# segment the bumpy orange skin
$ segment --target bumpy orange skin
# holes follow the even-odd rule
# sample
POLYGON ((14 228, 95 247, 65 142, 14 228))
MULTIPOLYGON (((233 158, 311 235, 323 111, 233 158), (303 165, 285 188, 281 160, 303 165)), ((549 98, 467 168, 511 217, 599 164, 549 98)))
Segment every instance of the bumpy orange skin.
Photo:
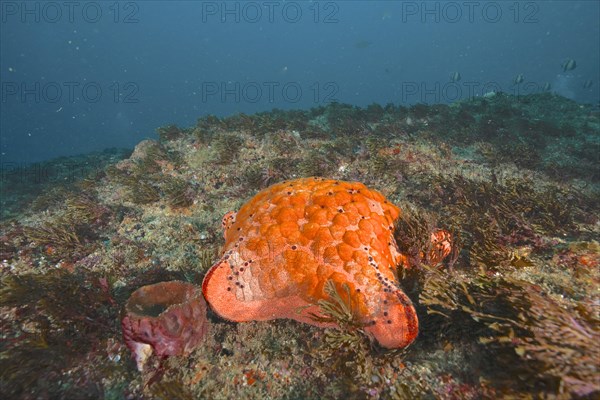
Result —
POLYGON ((396 285, 395 268, 407 261, 398 251, 393 235, 394 223, 401 211, 385 199, 383 195, 359 183, 310 178, 280 182, 260 192, 240 209, 237 214, 228 213, 223 221, 225 232, 225 247, 223 256, 206 275, 202 288, 206 299, 217 314, 232 321, 268 320, 279 318, 289 318, 319 326, 328 326, 314 321, 308 314, 320 312, 316 302, 329 297, 323 289, 327 280, 333 280, 337 287, 347 284, 361 321, 366 326, 365 331, 373 336, 384 348, 396 348, 408 346, 418 335, 418 320, 412 303, 396 285))

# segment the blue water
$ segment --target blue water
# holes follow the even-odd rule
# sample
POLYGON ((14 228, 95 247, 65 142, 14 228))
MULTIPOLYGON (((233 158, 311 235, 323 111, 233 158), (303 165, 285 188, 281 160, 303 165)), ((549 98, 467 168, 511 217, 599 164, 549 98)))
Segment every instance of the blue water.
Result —
POLYGON ((0 150, 2 163, 28 163, 65 155, 79 154, 111 147, 131 147, 144 138, 153 138, 157 127, 173 123, 188 127, 205 114, 227 115, 280 109, 309 108, 336 101, 362 106, 375 102, 384 104, 447 103, 498 90, 518 95, 549 90, 583 103, 597 103, 600 98, 600 6, 598 1, 403 2, 389 1, 254 2, 146 1, 122 2, 1 2, 0 78, 2 86, 0 125, 0 150), (565 71, 561 64, 574 59, 576 68, 565 71), (461 80, 451 81, 450 75, 458 71, 461 80), (512 82, 520 74, 524 75, 521 84, 512 82))

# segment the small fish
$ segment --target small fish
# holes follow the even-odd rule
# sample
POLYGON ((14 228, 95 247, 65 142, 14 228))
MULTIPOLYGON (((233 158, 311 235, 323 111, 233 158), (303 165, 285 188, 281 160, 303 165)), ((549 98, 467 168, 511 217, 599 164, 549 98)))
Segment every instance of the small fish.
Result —
POLYGON ((524 83, 524 75, 522 74, 517 74, 513 80, 513 85, 517 85, 522 83, 523 81, 524 83))
POLYGON ((583 88, 586 89, 588 89, 592 87, 593 85, 593 81, 591 80, 586 80, 583 84, 583 88))
POLYGON ((455 83, 460 81, 461 79, 462 78, 460 73, 458 72, 454 72, 450 74, 450 81, 455 83))
POLYGON ((570 71, 575 69, 577 65, 576 66, 576 61, 572 59, 569 59, 565 61, 561 66, 563 68, 563 72, 570 71))
POLYGON ((367 40, 363 41, 358 41, 354 43, 354 47, 358 49, 363 49, 368 47, 373 43, 370 41, 366 41, 367 40))
POLYGON ((548 82, 547 82, 543 84, 542 89, 542 90, 546 92, 551 90, 551 84, 548 82))

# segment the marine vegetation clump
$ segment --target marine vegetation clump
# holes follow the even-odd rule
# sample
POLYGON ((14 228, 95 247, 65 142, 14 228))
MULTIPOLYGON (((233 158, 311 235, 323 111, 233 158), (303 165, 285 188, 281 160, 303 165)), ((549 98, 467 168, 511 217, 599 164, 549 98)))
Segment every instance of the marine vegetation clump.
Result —
POLYGON ((264 168, 259 165, 255 164, 245 169, 242 173, 240 180, 240 184, 248 191, 259 188, 263 187, 265 182, 271 181, 273 179, 267 176, 269 173, 268 168, 264 168))
POLYGON ((256 115, 250 115, 243 113, 237 113, 230 116, 226 117, 222 119, 224 127, 227 131, 243 131, 249 133, 253 133, 259 124, 261 118, 256 115))
POLYGON ((463 233, 464 247, 470 249, 472 259, 479 259, 485 264, 492 262, 500 266, 508 256, 497 257, 509 248, 516 246, 531 246, 536 250, 543 249, 544 243, 541 236, 577 232, 577 221, 587 214, 580 206, 586 203, 583 196, 574 189, 569 190, 551 186, 537 187, 530 179, 520 178, 506 178, 498 181, 493 174, 491 181, 481 181, 458 175, 447 177, 432 174, 418 183, 422 189, 414 192, 412 201, 436 209, 440 219, 449 225, 459 227, 463 233), (482 252, 487 254, 476 254, 482 252))
POLYGON ((72 210, 76 208, 87 209, 87 212, 94 214, 98 218, 108 210, 99 205, 96 198, 97 194, 96 186, 97 180, 102 178, 102 173, 98 172, 95 178, 90 177, 79 180, 71 185, 64 184, 55 186, 43 192, 32 201, 28 206, 35 211, 46 211, 62 207, 66 204, 72 210))
POLYGON ((541 152, 543 148, 541 144, 537 142, 529 143, 522 141, 515 141, 506 137, 498 143, 493 143, 486 141, 476 142, 477 146, 477 152, 483 159, 486 163, 495 168, 504 163, 511 163, 523 168, 534 169, 542 162, 541 152))
POLYGON ((301 161, 297 164, 297 169, 299 176, 303 177, 320 176, 327 176, 332 172, 333 166, 332 161, 327 156, 317 149, 311 149, 303 156, 301 161))
POLYGON ((181 129, 176 125, 170 125, 166 126, 157 128, 157 133, 161 142, 172 141, 177 139, 185 135, 185 130, 181 129))
POLYGON ((262 138, 269 132, 300 130, 304 128, 305 124, 302 117, 305 113, 302 111, 284 111, 276 109, 270 112, 265 112, 248 115, 243 113, 239 113, 223 119, 222 123, 225 129, 229 131, 236 131, 246 133, 258 138, 262 138))
POLYGON ((536 169, 542 161, 542 154, 543 148, 538 142, 532 143, 522 143, 524 142, 513 143, 507 140, 506 142, 498 144, 493 148, 492 165, 497 165, 501 163, 514 163, 516 166, 529 169, 536 169))
POLYGON ((430 108, 427 104, 422 103, 418 103, 409 107, 408 111, 409 115, 415 118, 419 119, 426 118, 428 115, 430 111, 431 106, 430 108))
POLYGON ((84 193, 90 195, 97 196, 98 192, 98 183, 102 181, 106 176, 104 169, 95 169, 84 178, 76 182, 74 186, 76 190, 84 193))
POLYGON ((200 284, 206 273, 218 258, 218 247, 209 247, 201 250, 199 252, 193 263, 186 264, 186 266, 182 267, 180 272, 183 276, 185 281, 191 283, 200 284))
POLYGON ((202 143, 207 143, 214 137, 216 133, 221 131, 225 128, 222 120, 216 116, 210 114, 198 119, 196 126, 193 130, 193 135, 202 143))
POLYGON ((317 322, 322 323, 336 323, 343 330, 362 328, 365 325, 358 321, 358 314, 356 310, 357 305, 353 303, 353 299, 350 293, 350 289, 347 284, 341 285, 341 294, 332 280, 328 280, 324 287, 325 293, 329 296, 329 300, 319 300, 318 304, 320 312, 324 315, 311 314, 311 318, 317 322))
POLYGON ((510 250, 503 242, 501 236, 502 232, 497 222, 493 218, 489 218, 486 214, 476 219, 477 223, 473 225, 468 234, 469 239, 472 244, 469 248, 469 261, 471 266, 498 267, 505 267, 509 265, 512 260, 510 250))
POLYGON ((133 168, 125 168, 129 173, 136 177, 154 177, 154 179, 163 175, 164 171, 171 171, 177 169, 183 162, 180 152, 165 147, 160 143, 149 140, 139 143, 130 160, 133 161, 133 168))
POLYGON ((4 310, 11 309, 19 315, 18 321, 10 321, 6 315, 2 317, 2 326, 13 326, 1 344, 0 395, 5 398, 101 398, 111 384, 102 382, 117 382, 132 379, 125 365, 112 362, 110 357, 125 355, 124 351, 118 350, 109 357, 108 350, 112 343, 120 343, 119 314, 120 305, 111 296, 111 281, 98 274, 80 271, 72 274, 62 270, 54 270, 44 274, 5 275, 2 279, 2 287, 0 291, 0 304, 4 310), (94 369, 81 368, 86 363, 94 363, 94 369))
POLYGON ((83 256, 91 251, 97 244, 98 235, 111 219, 112 212, 108 207, 100 203, 98 199, 89 194, 68 192, 64 194, 63 205, 62 209, 56 209, 56 215, 33 226, 23 228, 24 235, 34 246, 42 249, 44 256, 53 261, 63 260, 72 261, 83 256))
POLYGON ((19 253, 23 254, 27 242, 27 238, 24 235, 22 226, 17 221, 9 221, 0 228, 0 260, 4 260, 8 261, 18 257, 19 253))
POLYGON ((262 184, 266 187, 278 181, 282 180, 291 179, 297 171, 300 161, 297 159, 292 159, 284 157, 276 157, 268 160, 266 169, 263 172, 263 180, 262 184))
POLYGON ((100 204, 97 199, 85 194, 77 194, 66 198, 66 214, 68 219, 74 224, 92 224, 105 222, 111 211, 106 207, 100 204))
POLYGON ((131 174, 119 168, 115 165, 109 165, 104 170, 106 177, 108 181, 120 184, 124 184, 129 179, 131 174))
POLYGON ((225 133, 219 135, 211 142, 212 150, 212 156, 215 163, 222 164, 229 164, 236 159, 245 141, 238 135, 234 133, 225 133))
POLYGON ((298 132, 290 132, 282 130, 265 135, 265 139, 270 149, 269 153, 274 153, 283 156, 290 157, 300 152, 301 146, 301 138, 298 132))
POLYGON ((429 264, 428 256, 431 249, 431 234, 435 227, 435 220, 433 216, 420 209, 407 206, 402 207, 403 213, 396 223, 394 234, 398 246, 401 253, 407 255, 410 265, 419 266, 422 262, 429 264))
POLYGON ((264 163, 259 163, 248 166, 236 180, 236 184, 240 186, 241 193, 245 194, 255 193, 259 190, 267 187, 277 182, 291 177, 298 161, 289 158, 281 157, 276 158, 269 159, 264 163))
POLYGON ((29 227, 24 227, 24 231, 25 237, 37 247, 42 248, 45 256, 52 260, 57 261, 63 259, 67 259, 72 260, 81 257, 85 252, 85 242, 80 233, 69 221, 62 219, 57 219, 59 220, 43 223, 37 226, 29 227))
POLYGON ((369 162, 369 171, 372 175, 379 176, 385 175, 386 173, 390 171, 390 167, 391 161, 389 157, 385 155, 379 154, 375 154, 370 157, 369 162))
POLYGON ((154 203, 160 200, 160 191, 159 187, 152 183, 147 181, 140 180, 135 182, 130 188, 129 198, 133 203, 145 205, 149 204, 154 203))
POLYGON ((372 135, 371 135, 365 140, 364 145, 370 157, 375 157, 384 146, 385 142, 379 137, 372 135))
POLYGON ((418 374, 411 371, 405 367, 399 377, 394 381, 389 389, 389 398, 395 400, 408 400, 422 398, 435 398, 427 382, 425 382, 423 378, 419 377, 418 374))
POLYGON ((160 173, 161 171, 161 163, 168 159, 167 153, 163 146, 156 142, 152 141, 145 141, 149 143, 142 148, 141 153, 138 157, 134 158, 134 165, 131 171, 134 176, 143 176, 160 173))
POLYGON ((159 201, 164 197, 169 204, 176 208, 185 207, 193 202, 193 191, 188 183, 177 175, 178 168, 184 163, 180 153, 176 151, 169 151, 158 143, 150 141, 145 141, 138 145, 134 152, 136 156, 123 165, 110 167, 105 170, 108 179, 125 187, 127 200, 137 204, 144 205, 155 203, 159 201))
POLYGON ((354 158, 354 154, 360 146, 360 138, 352 136, 347 135, 343 136, 339 136, 332 140, 324 141, 321 147, 322 153, 336 157, 335 156, 342 158, 348 158, 346 157, 354 158))
POLYGON ((469 337, 477 337, 485 357, 493 358, 496 362, 484 372, 492 376, 499 389, 508 389, 516 385, 535 396, 547 392, 563 397, 592 398, 600 394, 600 379, 594 361, 600 357, 600 350, 597 345, 600 334, 600 321, 590 301, 572 301, 561 305, 550 293, 544 292, 540 287, 505 274, 494 274, 483 271, 468 276, 430 269, 419 299, 421 304, 427 306, 427 313, 444 317, 463 340, 469 337))
MULTIPOLYGON (((582 112, 587 106, 581 105, 563 97, 546 94, 529 95, 516 97, 497 92, 493 97, 472 99, 454 104, 449 107, 451 111, 448 116, 442 115, 439 119, 445 124, 438 127, 435 117, 428 117, 429 127, 439 136, 456 144, 469 145, 479 142, 486 142, 492 151, 482 154, 490 164, 509 163, 522 167, 543 171, 561 180, 560 174, 585 179, 591 178, 590 171, 594 170, 598 172, 596 152, 592 151, 586 155, 579 152, 590 130, 587 123, 595 118, 582 112), (557 166, 553 160, 560 160, 557 166), (555 157, 560 151, 560 157, 555 157)), ((594 149, 598 149, 597 142, 594 149)))
POLYGON ((162 187, 168 202, 173 208, 183 208, 191 206, 194 201, 194 192, 192 187, 185 179, 174 177, 167 180, 167 181, 162 187))
MULTIPOLYGON (((600 395, 600 378, 597 368, 597 363, 600 358, 598 343, 600 339, 600 322, 595 305, 590 301, 577 302, 572 308, 560 305, 537 287, 526 288, 526 302, 521 303, 526 312, 520 315, 519 322, 522 328, 527 330, 527 334, 517 338, 515 350, 518 355, 527 360, 535 360, 545 368, 539 375, 544 380, 549 381, 559 394, 569 394, 577 397, 596 396, 600 395)), ((516 292, 508 294, 508 300, 518 305, 523 294, 516 292)))
MULTIPOLYGON (((415 267, 419 267, 424 264, 432 267, 436 267, 444 257, 437 257, 432 240, 432 234, 438 230, 437 217, 433 214, 422 209, 410 206, 407 204, 401 207, 403 212, 395 225, 394 236, 399 249, 401 253, 407 256, 409 265, 415 267)), ((462 246, 461 231, 455 227, 451 227, 449 231, 451 239, 451 248, 449 257, 445 258, 445 264, 447 268, 452 268, 459 256, 462 246)))
POLYGON ((368 123, 366 111, 356 106, 334 102, 324 108, 327 124, 329 128, 329 132, 351 136, 359 135, 365 131, 365 128, 368 123))
POLYGON ((363 330, 365 325, 358 320, 357 306, 353 301, 348 285, 344 284, 339 288, 329 279, 325 284, 324 290, 330 298, 318 302, 320 315, 312 314, 311 317, 314 321, 322 323, 336 323, 340 329, 326 329, 320 347, 316 352, 317 358, 324 362, 331 363, 333 373, 341 373, 343 381, 337 384, 351 385, 345 390, 350 391, 358 391, 358 381, 366 381, 370 378, 373 367, 370 355, 370 343, 363 330))
POLYGON ((407 349, 385 350, 377 347, 370 338, 365 335, 364 330, 365 324, 358 319, 357 306, 351 295, 347 284, 337 286, 329 279, 323 288, 330 298, 318 301, 319 313, 310 315, 316 322, 335 323, 338 327, 325 329, 319 345, 311 353, 319 363, 326 366, 326 374, 332 385, 329 389, 336 397, 343 396, 354 398, 366 398, 378 393, 388 395, 392 398, 405 399, 408 394, 423 394, 431 392, 428 386, 412 371, 408 371, 402 361, 407 353, 407 349), (398 381, 390 377, 398 377, 398 381))
POLYGON ((62 205, 71 192, 66 186, 56 186, 49 189, 41 193, 32 200, 29 204, 30 209, 35 212, 47 211, 58 207, 62 205))
MULTIPOLYGON (((358 158, 367 160, 366 164, 370 175, 384 177, 392 177, 394 181, 403 180, 405 176, 409 175, 409 166, 411 159, 400 155, 400 146, 397 142, 394 146, 390 143, 390 139, 397 135, 396 131, 389 133, 379 133, 371 134, 364 140, 355 142, 354 145, 357 149, 356 153, 358 158)), ((354 153, 351 149, 349 152, 354 153)))

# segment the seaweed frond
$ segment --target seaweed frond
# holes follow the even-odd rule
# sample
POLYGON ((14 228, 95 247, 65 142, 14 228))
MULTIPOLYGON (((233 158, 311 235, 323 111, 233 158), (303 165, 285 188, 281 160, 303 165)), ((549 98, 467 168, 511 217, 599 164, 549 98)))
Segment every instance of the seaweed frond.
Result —
POLYGON ((143 177, 154 174, 157 174, 161 172, 161 162, 169 158, 166 150, 158 143, 152 142, 145 146, 140 158, 136 159, 135 166, 134 164, 133 172, 136 177, 143 177))
POLYGON ((184 268, 182 271, 185 281, 192 283, 201 283, 203 277, 217 259, 218 255, 217 247, 210 247, 206 249, 200 250, 197 261, 193 264, 190 264, 184 268))
POLYGON ((485 215, 476 219, 479 223, 473 225, 470 236, 473 243, 469 252, 470 261, 473 266, 483 266, 489 268, 503 266, 507 266, 511 260, 511 254, 509 249, 501 243, 501 230, 496 221, 485 215))
POLYGON ((160 200, 160 192, 159 188, 153 185, 152 183, 140 180, 136 181, 134 185, 130 187, 130 200, 137 204, 150 204, 156 202, 160 200))
POLYGON ((229 164, 236 159, 245 141, 239 135, 232 133, 228 133, 226 134, 222 134, 216 137, 211 143, 213 150, 213 161, 219 164, 229 164))
POLYGON ((24 227, 23 230, 26 238, 31 241, 37 246, 43 248, 45 255, 54 260, 58 260, 64 258, 76 258, 84 251, 84 243, 74 226, 66 221, 58 220, 53 222, 49 222, 35 227, 24 227))
POLYGON ((190 185, 186 180, 179 178, 172 178, 167 181, 162 187, 165 194, 170 205, 175 208, 183 208, 188 207, 192 205, 194 200, 193 191, 190 185))
POLYGON ((404 214, 397 220, 394 233, 400 252, 406 255, 409 259, 409 263, 414 266, 420 266, 422 263, 429 264, 429 255, 432 247, 431 240, 431 234, 435 227, 435 220, 433 216, 420 209, 405 206, 407 207, 403 207, 404 214))
MULTIPOLYGON (((517 336, 512 342, 516 344, 515 352, 525 360, 534 360, 543 366, 539 374, 544 380, 553 382, 558 385, 556 392, 563 395, 567 394, 578 397, 592 397, 600 395, 600 376, 597 369, 597 362, 600 358, 600 349, 597 344, 600 339, 600 319, 597 313, 597 306, 586 302, 578 302, 574 308, 567 308, 552 301, 550 297, 539 290, 532 288, 526 292, 529 305, 519 317, 519 322, 523 328, 527 329, 527 335, 517 336)), ((519 293, 512 293, 508 295, 508 300, 517 303, 520 299, 519 293)))
POLYGON ((108 213, 108 209, 104 207, 95 199, 89 196, 82 194, 68 197, 66 201, 67 215, 69 220, 76 224, 91 224, 102 219, 108 213))
POLYGON ((184 131, 176 125, 170 125, 166 126, 157 128, 157 133, 161 142, 177 140, 179 138, 184 135, 184 131))
POLYGON ((304 177, 317 176, 326 176, 331 173, 333 166, 332 160, 318 150, 312 149, 305 154, 302 159, 299 163, 297 168, 299 175, 304 177))
POLYGON ((86 381, 100 379, 93 373, 107 375, 101 362, 96 365, 94 370, 86 371, 78 367, 93 360, 108 360, 109 370, 123 372, 122 367, 111 363, 105 352, 109 340, 120 341, 119 317, 119 306, 111 295, 111 285, 107 279, 97 274, 80 273, 72 274, 60 269, 44 274, 28 274, 17 276, 10 275, 3 277, 0 292, 0 305, 5 308, 13 308, 19 316, 19 321, 12 321, 11 336, 1 344, 1 359, 3 367, 0 371, 0 395, 4 398, 45 398, 72 397, 74 391, 81 395, 85 389, 88 397, 97 398, 97 387, 82 387, 86 381), (61 376, 62 383, 55 378, 61 376))
POLYGON ((332 372, 343 377, 339 383, 346 385, 346 392, 358 390, 357 381, 368 382, 374 368, 370 354, 370 342, 362 329, 364 325, 357 317, 357 305, 353 302, 348 285, 344 284, 338 289, 331 279, 325 283, 324 289, 330 298, 318 301, 321 315, 311 314, 311 318, 317 322, 326 323, 336 323, 340 329, 326 329, 322 343, 315 353, 317 357, 323 361, 332 362, 332 372))
POLYGON ((318 301, 319 308, 322 315, 311 313, 310 315, 313 320, 320 323, 335 323, 342 328, 361 328, 365 325, 358 320, 356 306, 352 299, 349 286, 345 283, 341 285, 341 294, 332 280, 327 280, 324 287, 324 291, 329 297, 329 299, 322 299, 318 301))
POLYGON ((519 383, 524 390, 545 392, 550 391, 558 395, 591 398, 600 394, 600 378, 592 360, 600 358, 600 350, 596 343, 600 337, 600 319, 590 303, 573 301, 571 307, 560 304, 534 284, 501 274, 482 272, 471 277, 430 269, 419 302, 426 306, 428 314, 440 315, 459 331, 461 337, 476 336, 485 351, 493 353, 496 360, 495 368, 489 373, 494 375, 496 384, 515 385, 514 376, 523 378, 519 383))

